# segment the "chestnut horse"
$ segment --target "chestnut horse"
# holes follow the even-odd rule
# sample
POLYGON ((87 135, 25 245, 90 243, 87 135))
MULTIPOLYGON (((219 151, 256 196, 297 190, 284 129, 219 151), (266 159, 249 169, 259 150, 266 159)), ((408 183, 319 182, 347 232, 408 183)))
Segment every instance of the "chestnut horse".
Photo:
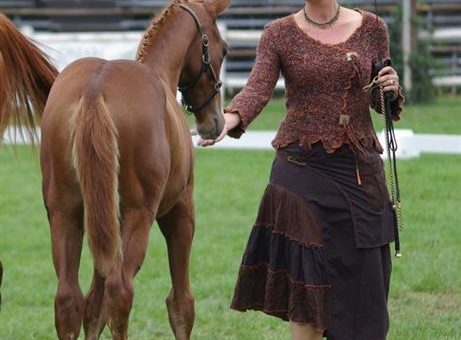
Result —
POLYGON ((231 0, 175 0, 155 19, 145 33, 138 49, 137 61, 108 61, 96 58, 83 58, 69 65, 55 80, 44 111, 41 128, 41 165, 43 180, 43 194, 51 230, 52 254, 58 281, 55 303, 55 323, 59 339, 77 339, 83 322, 86 339, 97 339, 107 323, 114 339, 126 339, 130 311, 133 299, 133 279, 143 263, 152 222, 156 219, 167 242, 172 287, 166 301, 170 324, 177 339, 189 339, 194 320, 194 302, 189 282, 189 257, 194 230, 193 181, 193 148, 188 125, 175 97, 178 84, 190 109, 195 115, 198 133, 204 138, 216 138, 222 130, 224 121, 221 111, 219 72, 226 48, 216 25, 216 17, 227 8, 231 0), (84 299, 79 285, 78 274, 84 230, 94 261, 94 275, 89 294, 84 299))

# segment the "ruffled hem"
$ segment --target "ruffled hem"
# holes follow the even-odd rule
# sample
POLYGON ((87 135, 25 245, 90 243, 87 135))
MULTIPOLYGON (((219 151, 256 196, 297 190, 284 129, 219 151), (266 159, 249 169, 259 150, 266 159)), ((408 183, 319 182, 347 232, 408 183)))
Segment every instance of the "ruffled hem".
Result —
POLYGON ((240 269, 238 281, 231 307, 233 309, 240 311, 255 310, 262 311, 267 314, 278 317, 283 320, 304 323, 312 323, 318 330, 323 331, 327 329, 328 299, 330 285, 326 284, 322 285, 309 285, 302 282, 298 282, 293 279, 287 271, 281 270, 274 270, 268 265, 263 263, 257 266, 248 267, 242 265, 240 269))
POLYGON ((278 271, 286 271, 294 281, 307 285, 311 285, 315 286, 328 284, 328 280, 326 272, 326 256, 322 246, 306 246, 281 234, 275 233, 273 227, 254 227, 250 236, 246 250, 242 260, 242 267, 248 268, 265 264, 278 271))
MULTIPOLYGON (((340 134, 334 132, 333 137, 329 135, 322 137, 317 135, 305 134, 300 134, 295 125, 288 129, 280 129, 272 142, 272 146, 277 150, 295 142, 299 142, 300 146, 309 152, 314 144, 319 142, 324 145, 325 151, 330 154, 333 153, 343 145, 346 144, 350 145, 352 149, 361 150, 362 155, 369 150, 374 150, 382 154, 384 150, 379 141, 374 131, 371 131, 365 136, 354 137, 353 140, 350 139, 352 135, 348 136, 344 133, 340 134)), ((240 138, 245 131, 248 125, 245 119, 245 115, 240 112, 240 110, 233 108, 228 108, 224 109, 224 114, 238 114, 241 120, 240 124, 228 132, 228 136, 236 139, 240 138)), ((399 96, 393 103, 393 107, 397 107, 393 111, 393 120, 400 120, 399 116, 402 109, 404 99, 400 91, 399 96)))
MULTIPOLYGON (((276 136, 271 145, 277 150, 285 147, 293 143, 298 142, 301 148, 307 151, 311 151, 313 145, 317 143, 321 143, 324 148, 326 153, 331 154, 333 153, 345 144, 349 145, 354 150, 354 146, 348 141, 342 138, 326 139, 328 138, 311 138, 308 136, 304 136, 300 138, 296 136, 284 136, 283 137, 276 136)), ((384 150, 380 143, 378 138, 374 135, 369 137, 357 138, 354 142, 358 145, 361 150, 374 150, 379 153, 382 154, 384 150)))

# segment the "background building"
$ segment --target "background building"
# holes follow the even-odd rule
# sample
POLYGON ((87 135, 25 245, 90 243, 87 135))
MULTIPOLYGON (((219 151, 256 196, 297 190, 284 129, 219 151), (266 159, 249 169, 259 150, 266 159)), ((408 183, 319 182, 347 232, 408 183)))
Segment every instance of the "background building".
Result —
MULTIPOLYGON (((76 58, 88 55, 97 55, 107 58, 133 58, 139 40, 151 17, 169 2, 164 0, 0 0, 0 10, 10 17, 25 33, 39 41, 52 47, 50 53, 61 68, 76 58), (49 32, 58 33, 51 36, 49 32), (107 34, 97 34, 103 32, 107 34)), ((455 93, 460 91, 461 83, 461 2, 457 0, 405 0, 411 4, 413 14, 419 16, 421 24, 419 31, 413 30, 410 50, 416 48, 416 39, 428 42, 429 52, 437 61, 430 71, 434 84, 455 93)), ((272 19, 297 11, 303 4, 304 0, 233 0, 231 6, 221 17, 220 23, 230 47, 225 67, 225 83, 227 91, 241 88, 245 83, 254 61, 255 49, 262 27, 272 19)), ((378 12, 391 25, 395 18, 395 13, 402 1, 396 0, 378 0, 378 12)), ((343 0, 339 2, 345 6, 362 8, 374 12, 374 0, 343 0)), ((279 82, 278 87, 283 87, 283 83, 279 82)))

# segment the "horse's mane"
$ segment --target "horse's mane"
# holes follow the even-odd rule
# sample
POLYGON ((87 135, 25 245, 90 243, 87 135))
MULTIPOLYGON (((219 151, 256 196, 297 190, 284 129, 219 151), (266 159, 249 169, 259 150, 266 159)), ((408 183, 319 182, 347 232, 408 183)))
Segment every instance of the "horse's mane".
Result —
POLYGON ((25 130, 34 141, 36 122, 41 117, 49 92, 58 72, 49 60, 47 55, 19 32, 11 21, 4 15, 0 13, 0 145, 4 131, 8 125, 13 125, 19 128, 21 132, 25 130))
POLYGON ((150 46, 152 41, 156 38, 160 29, 170 16, 173 11, 173 7, 180 4, 189 3, 191 0, 172 0, 171 2, 159 15, 154 17, 150 24, 148 28, 145 32, 141 41, 138 47, 137 55, 136 60, 142 63, 144 60, 146 49, 150 46))

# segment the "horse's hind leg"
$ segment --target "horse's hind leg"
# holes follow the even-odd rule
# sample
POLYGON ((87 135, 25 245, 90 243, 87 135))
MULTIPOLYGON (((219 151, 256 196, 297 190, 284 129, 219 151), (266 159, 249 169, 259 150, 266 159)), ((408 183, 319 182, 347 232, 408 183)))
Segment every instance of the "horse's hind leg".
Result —
POLYGON ((122 231, 123 261, 122 266, 114 269, 106 279, 105 286, 105 310, 107 317, 107 322, 111 331, 113 339, 127 339, 128 323, 133 300, 133 278, 142 266, 144 259, 148 243, 148 237, 153 219, 153 215, 152 210, 145 208, 127 208, 122 210, 122 231))
POLYGON ((81 205, 75 205, 67 203, 62 196, 59 207, 55 207, 47 205, 48 214, 51 231, 52 253, 56 274, 58 278, 58 286, 55 301, 55 324, 59 339, 73 340, 78 338, 83 318, 84 300, 78 281, 78 273, 82 246, 83 232, 82 219, 83 221, 83 209, 81 205))
POLYGON ((98 339, 100 334, 105 326, 105 322, 103 312, 103 304, 104 292, 105 278, 100 275, 95 268, 94 272, 92 284, 89 292, 86 297, 86 300, 84 316, 84 321, 85 339, 89 340, 93 340, 98 339))
POLYGON ((166 300, 170 324, 175 335, 176 339, 189 339, 193 327, 195 315, 194 308, 194 301, 190 287, 189 276, 189 259, 194 230, 194 214, 192 198, 192 189, 190 186, 182 195, 177 204, 164 216, 158 219, 158 223, 167 243, 171 278, 173 286, 166 300))

